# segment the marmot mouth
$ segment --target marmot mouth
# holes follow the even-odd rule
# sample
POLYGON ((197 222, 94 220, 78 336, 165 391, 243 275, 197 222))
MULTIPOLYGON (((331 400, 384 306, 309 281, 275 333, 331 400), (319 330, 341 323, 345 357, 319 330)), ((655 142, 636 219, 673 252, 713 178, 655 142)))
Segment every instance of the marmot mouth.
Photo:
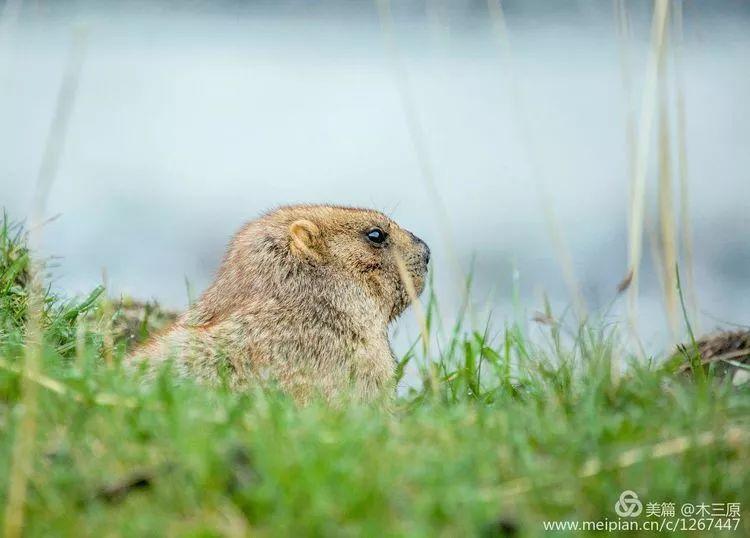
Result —
POLYGON ((426 259, 422 259, 411 267, 410 266, 410 271, 413 276, 423 279, 428 272, 429 267, 429 263, 426 259))

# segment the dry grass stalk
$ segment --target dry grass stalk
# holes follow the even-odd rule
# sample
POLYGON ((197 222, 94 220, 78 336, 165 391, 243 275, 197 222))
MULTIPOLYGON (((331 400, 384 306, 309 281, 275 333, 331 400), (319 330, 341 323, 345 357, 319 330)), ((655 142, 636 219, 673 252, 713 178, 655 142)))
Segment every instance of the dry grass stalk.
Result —
POLYGON ((79 371, 82 371, 85 365, 86 351, 85 353, 86 345, 86 338, 87 324, 86 319, 82 317, 77 320, 76 327, 75 352, 76 366, 79 371))
POLYGON ((666 273, 661 253, 660 244, 660 234, 658 228, 658 223, 653 223, 647 214, 644 217, 644 230, 648 241, 647 241, 652 261, 660 288, 665 291, 665 282, 664 278, 666 273))
MULTIPOLYGON (((626 0, 614 0, 614 10, 616 21, 620 59, 621 76, 625 101, 625 114, 627 165, 627 177, 633 177, 636 158, 636 137, 635 132, 636 126, 632 76, 631 53, 631 33, 630 20, 626 0)), ((617 293, 621 294, 628 290, 633 280, 634 274, 631 269, 620 282, 617 287, 617 293)), ((612 360, 611 365, 611 374, 614 380, 620 376, 621 365, 619 360, 612 360)), ((631 181, 629 192, 629 206, 633 201, 633 185, 631 181)), ((627 213, 628 229, 630 226, 630 213, 627 213)))
MULTIPOLYGON (((15 538, 21 536, 23 530, 24 510, 28 480, 32 470, 34 446, 36 437, 38 405, 38 384, 34 379, 39 376, 42 348, 43 285, 41 274, 42 269, 37 261, 33 259, 30 269, 31 281, 28 286, 28 305, 26 343, 23 370, 24 374, 21 379, 21 413, 14 440, 9 477, 4 529, 4 535, 8 538, 15 538)), ((29 237, 29 244, 38 244, 38 240, 29 237)))
POLYGON ((659 60, 663 46, 669 5, 669 0, 656 0, 653 11, 651 44, 642 97, 635 167, 632 179, 632 196, 629 223, 629 261, 628 274, 633 274, 628 291, 628 312, 629 324, 633 335, 637 341, 637 333, 639 278, 642 251, 646 186, 646 177, 652 130, 656 106, 659 60))
MULTIPOLYGON (((636 130, 635 110, 633 96, 632 67, 631 62, 631 42, 630 18, 627 9, 627 4, 625 0, 614 0, 614 9, 616 18, 620 57, 621 75, 626 105, 626 137, 628 177, 632 177, 635 169, 636 153, 636 130)), ((632 204, 632 183, 631 183, 629 204, 632 204)))
POLYGON ((684 78, 682 65, 683 49, 683 0, 674 0, 674 11, 673 15, 674 29, 674 45, 673 49, 674 59, 676 106, 676 145, 680 200, 680 229, 681 251, 686 281, 686 295, 692 322, 696 331, 700 332, 694 272, 692 229, 690 213, 686 135, 686 112, 684 94, 684 78))
POLYGON ((423 126, 418 114, 408 75, 400 56, 396 43, 393 19, 389 0, 376 0, 382 32, 391 62, 394 80, 397 88, 413 150, 420 168, 421 175, 428 195, 432 201, 431 205, 437 214, 438 225, 444 240, 449 262, 455 274, 457 283, 462 293, 465 289, 464 283, 466 276, 461 268, 454 240, 448 211, 436 184, 436 179, 428 149, 423 126))
POLYGON ((396 262, 400 277, 412 304, 419 327, 423 346, 423 354, 426 359, 431 383, 433 388, 438 386, 436 375, 433 365, 429 358, 430 344, 429 330, 425 311, 416 291, 416 287, 403 259, 396 252, 396 262))
MULTIPOLYGON (((26 378, 28 382, 33 383, 56 394, 73 400, 77 402, 83 402, 87 401, 81 394, 73 391, 57 380, 46 376, 39 372, 30 372, 26 369, 10 363, 0 357, 0 368, 26 378)), ((93 397, 92 402, 98 405, 105 406, 130 408, 134 408, 138 405, 136 400, 119 397, 115 395, 106 393, 100 393, 93 397)))
POLYGON ((436 43, 442 47, 448 46, 449 28, 450 28, 446 12, 447 7, 444 0, 428 0, 425 7, 426 14, 431 36, 436 43))
POLYGON ((558 262, 561 267, 565 283, 572 301, 576 314, 581 321, 585 320, 587 313, 586 305, 574 269, 573 259, 562 232, 562 228, 556 216, 538 164, 539 159, 534 157, 537 153, 534 149, 533 137, 529 131, 523 104, 514 74, 510 42, 508 35, 507 26, 500 0, 488 0, 487 5, 493 24, 493 28, 499 44, 507 74, 508 86, 508 94, 511 100, 511 109, 514 115, 514 122, 518 129, 525 147, 532 176, 536 185, 548 232, 552 240, 558 262))
MULTIPOLYGON (((720 435, 713 432, 704 432, 694 437, 681 436, 644 447, 638 447, 627 450, 622 453, 611 463, 604 463, 598 458, 593 458, 585 463, 578 474, 579 478, 584 479, 593 477, 603 472, 627 468, 643 462, 681 454, 696 448, 703 448, 721 443, 733 448, 747 443, 750 438, 750 433, 745 429, 735 426, 731 426, 720 435)), ((485 493, 485 498, 497 498, 508 499, 528 493, 538 487, 547 487, 555 484, 559 481, 554 477, 550 477, 536 484, 526 477, 505 482, 499 489, 493 488, 485 493)))
POLYGON ((587 478, 598 474, 604 471, 609 470, 626 468, 642 462, 681 454, 692 448, 701 448, 721 442, 733 447, 747 441, 750 436, 750 432, 735 426, 731 426, 722 434, 718 435, 713 432, 704 432, 693 438, 686 436, 682 436, 660 442, 648 447, 638 447, 627 450, 619 455, 613 464, 606 465, 597 458, 590 460, 584 465, 580 474, 580 478, 587 478))
POLYGON ((30 282, 28 286, 28 306, 25 354, 21 384, 21 413, 14 441, 9 476, 4 528, 4 535, 9 538, 21 536, 24 525, 24 509, 29 478, 32 471, 37 426, 38 392, 43 346, 44 283, 43 266, 38 254, 40 245, 47 199, 56 175, 75 98, 85 47, 85 35, 81 32, 75 32, 66 68, 58 94, 55 112, 49 131, 37 180, 31 215, 28 240, 30 251, 30 282))
POLYGON ((104 288, 104 293, 102 301, 102 314, 104 319, 104 323, 102 329, 103 356, 105 364, 110 368, 113 364, 113 350, 114 346, 113 339, 113 329, 112 324, 113 312, 112 303, 108 296, 109 288, 109 283, 106 269, 102 269, 102 280, 104 288))
POLYGON ((15 25, 19 18, 23 2, 23 0, 7 0, 0 14, 0 38, 5 40, 10 32, 11 28, 15 25))
POLYGON ((669 121, 669 107, 667 77, 667 53, 669 41, 669 29, 665 30, 664 43, 660 51, 658 71, 659 87, 659 107, 658 194, 660 239, 659 243, 660 249, 664 299, 667 322, 672 345, 677 342, 679 325, 677 287, 675 269, 678 260, 672 185, 671 141, 669 121))

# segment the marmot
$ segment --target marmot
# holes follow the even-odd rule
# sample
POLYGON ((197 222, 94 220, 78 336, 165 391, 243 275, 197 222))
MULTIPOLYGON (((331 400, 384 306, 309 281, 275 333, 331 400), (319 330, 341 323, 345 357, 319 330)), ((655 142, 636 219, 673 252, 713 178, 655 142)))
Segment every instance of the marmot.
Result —
POLYGON ((392 388, 395 360, 388 337, 387 326, 410 304, 410 296, 400 275, 408 275, 417 294, 423 290, 431 251, 423 241, 378 211, 328 205, 299 205, 280 208, 246 224, 232 239, 214 282, 197 301, 171 327, 132 353, 125 361, 132 366, 145 361, 146 374, 153 375, 163 361, 171 359, 178 374, 209 382, 224 379, 236 390, 257 381, 272 382, 301 402, 317 394, 331 400, 350 391, 355 398, 369 402, 392 388))

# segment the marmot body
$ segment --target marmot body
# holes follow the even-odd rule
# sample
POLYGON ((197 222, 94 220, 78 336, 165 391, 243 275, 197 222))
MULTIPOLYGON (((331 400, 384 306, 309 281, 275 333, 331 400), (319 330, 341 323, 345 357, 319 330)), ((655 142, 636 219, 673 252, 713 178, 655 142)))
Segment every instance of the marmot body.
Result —
POLYGON ((293 206, 281 208, 245 225, 233 238, 214 282, 196 303, 167 330, 127 357, 129 365, 146 361, 147 372, 153 374, 165 360, 172 360, 177 373, 210 382, 224 378, 237 389, 256 381, 271 381, 303 402, 317 393, 331 400, 349 389, 357 399, 372 400, 392 385, 395 362, 386 331, 388 326, 411 302, 404 279, 410 280, 418 294, 423 290, 429 257, 428 245, 378 211, 333 206, 293 206))

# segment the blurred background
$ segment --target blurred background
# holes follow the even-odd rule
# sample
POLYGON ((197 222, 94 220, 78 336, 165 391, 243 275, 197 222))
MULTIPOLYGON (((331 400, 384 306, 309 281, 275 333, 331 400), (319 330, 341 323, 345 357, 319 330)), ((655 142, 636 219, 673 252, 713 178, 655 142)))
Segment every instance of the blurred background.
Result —
MULTIPOLYGON (((113 293, 156 300, 173 309, 188 303, 187 280, 194 296, 208 285, 230 237, 242 223, 277 205, 302 202, 347 204, 379 208, 432 245, 435 292, 447 325, 460 307, 463 274, 472 273, 472 312, 492 312, 498 328, 509 318, 529 320, 547 295, 557 314, 573 304, 577 287, 588 309, 623 322, 628 301, 616 291, 628 271, 628 222, 634 149, 648 67, 653 1, 506 1, 501 5, 472 0, 314 1, 175 1, 111 2, 8 0, 0 4, 0 203, 14 220, 27 219, 63 77, 73 61, 80 62, 69 123, 45 214, 59 217, 45 226, 44 253, 57 257, 53 286, 71 295, 85 292, 101 282, 104 268, 113 293), (513 307, 514 287, 523 312, 513 307)), ((670 346, 665 250, 665 219, 673 221, 674 249, 684 273, 691 267, 697 323, 703 331, 729 323, 750 324, 750 2, 737 0, 671 2, 647 169, 639 321, 644 344, 655 353, 670 346), (686 256, 684 224, 691 224, 692 255, 686 256), (675 212, 665 217, 664 200, 675 212)), ((408 317, 398 338, 402 344, 418 334, 408 317)))

